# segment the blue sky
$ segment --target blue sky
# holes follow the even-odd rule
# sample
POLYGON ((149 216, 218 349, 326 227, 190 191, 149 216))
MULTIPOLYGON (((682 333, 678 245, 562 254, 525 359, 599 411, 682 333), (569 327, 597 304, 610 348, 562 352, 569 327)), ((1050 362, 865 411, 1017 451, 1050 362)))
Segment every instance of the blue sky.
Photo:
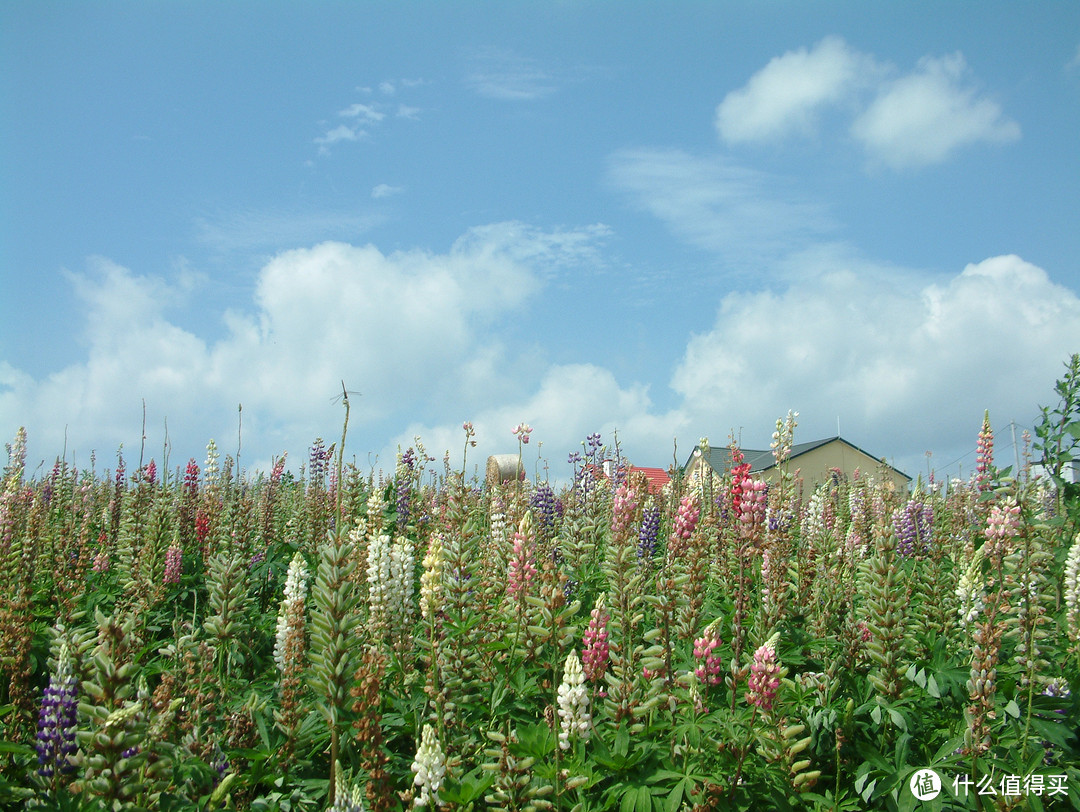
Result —
POLYGON ((162 457, 167 422, 171 467, 204 456, 208 439, 235 453, 238 404, 243 404, 243 466, 264 469, 283 451, 298 465, 314 438, 340 434, 340 381, 355 391, 348 447, 362 465, 392 469, 395 449, 420 436, 432 456, 460 459, 463 420, 475 422, 479 443, 471 458, 517 449, 510 429, 526 421, 554 477, 587 434, 599 430, 639 465, 668 465, 677 439, 680 463, 703 434, 719 445, 734 431, 747 447, 767 447, 776 417, 798 410, 797 442, 836 434, 914 474, 931 465, 944 474, 970 473, 982 410, 990 409, 1002 463, 1012 461, 1010 422, 1030 427, 1069 354, 1080 350, 1080 7, 1072 3, 577 3, 5 3, 0 11, 0 434, 28 427, 31 465, 66 452, 79 466, 111 464, 118 446, 137 458, 145 399, 148 456, 162 457))

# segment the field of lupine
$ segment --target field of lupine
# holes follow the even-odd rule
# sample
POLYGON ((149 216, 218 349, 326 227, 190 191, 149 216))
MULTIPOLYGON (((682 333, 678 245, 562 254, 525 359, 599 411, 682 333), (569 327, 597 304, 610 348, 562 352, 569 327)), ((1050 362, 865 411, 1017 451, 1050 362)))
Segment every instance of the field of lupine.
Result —
MULTIPOLYGON (((1080 365, 1073 356, 1019 471, 995 468, 991 422, 972 425, 978 468, 969 481, 916 480, 909 494, 890 489, 870 469, 804 493, 787 458, 795 416, 777 422, 773 449, 784 475, 769 485, 740 465, 711 481, 675 480, 657 495, 594 434, 570 457, 581 477, 557 491, 543 481, 469 482, 463 477, 473 428, 464 425, 462 467, 430 459, 420 442, 400 455, 392 476, 359 471, 318 440, 297 476, 280 461, 267 475, 244 476, 210 443, 205 460, 171 471, 117 456, 114 470, 75 470, 61 460, 40 479, 25 475, 25 434, 10 444, 0 502, 0 807, 53 809, 454 810, 997 809, 1080 809, 1080 500, 1059 474, 1080 441, 1080 365), (612 481, 590 475, 605 456, 613 461, 612 481), (1029 461, 1044 461, 1048 476, 1032 477, 1029 461)), ((514 429, 519 449, 527 452, 530 429, 514 429)))

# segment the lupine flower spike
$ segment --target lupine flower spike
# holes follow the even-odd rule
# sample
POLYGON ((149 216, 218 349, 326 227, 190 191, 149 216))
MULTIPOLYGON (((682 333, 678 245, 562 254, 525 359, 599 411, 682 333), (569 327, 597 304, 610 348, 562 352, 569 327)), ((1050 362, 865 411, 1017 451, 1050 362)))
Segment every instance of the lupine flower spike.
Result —
POLYGON ((774 634, 769 640, 755 651, 748 683, 749 690, 746 695, 747 702, 765 711, 771 711, 780 683, 781 667, 775 649, 780 634, 774 634))
POLYGON ((412 772, 415 773, 414 785, 419 788, 419 794, 413 800, 414 807, 425 807, 431 804, 436 807, 441 806, 442 802, 438 795, 446 772, 446 760, 434 728, 429 724, 425 724, 422 733, 422 739, 411 767, 412 772))
POLYGON ((560 721, 559 745, 564 751, 570 748, 572 739, 579 738, 584 742, 590 737, 591 717, 589 710, 589 701, 588 690, 585 684, 585 675, 576 651, 572 650, 568 655, 565 662, 563 680, 558 689, 558 710, 560 721))

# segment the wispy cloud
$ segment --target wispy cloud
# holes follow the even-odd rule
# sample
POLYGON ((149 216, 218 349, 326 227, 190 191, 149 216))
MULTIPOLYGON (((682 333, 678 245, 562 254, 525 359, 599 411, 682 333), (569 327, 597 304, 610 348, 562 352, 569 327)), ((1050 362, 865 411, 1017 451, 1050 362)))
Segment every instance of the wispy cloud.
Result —
MULTIPOLYGON (((424 84, 423 80, 382 81, 378 86, 379 93, 388 100, 370 103, 354 102, 337 111, 336 118, 344 121, 319 123, 323 133, 313 139, 320 155, 329 155, 332 147, 343 142, 355 142, 369 137, 371 133, 383 125, 390 114, 399 119, 419 120, 421 108, 400 102, 392 102, 388 99, 397 95, 398 86, 408 89, 424 84)), ((356 91, 369 97, 374 92, 370 86, 357 86, 356 91)))
POLYGON ((372 189, 371 196, 374 199, 380 199, 400 194, 404 191, 404 187, 391 185, 383 183, 377 185, 372 189))
POLYGON ((473 67, 467 77, 467 82, 478 94, 490 98, 508 101, 531 101, 552 95, 557 89, 554 78, 537 60, 504 50, 489 48, 476 53, 472 59, 473 67))
POLYGON ((366 131, 360 128, 342 124, 328 130, 321 136, 315 138, 313 142, 319 146, 321 154, 328 154, 330 146, 343 141, 356 141, 367 135, 366 131))
POLYGON ((853 49, 841 37, 824 38, 812 48, 786 52, 755 73, 744 87, 728 93, 717 109, 716 126, 721 139, 730 144, 772 141, 813 132, 825 110, 839 108, 852 113, 850 135, 862 146, 871 162, 897 169, 941 163, 962 147, 981 142, 1007 143, 1020 138, 1020 126, 1005 115, 998 103, 981 92, 962 54, 921 58, 914 70, 903 75, 893 66, 853 49))
POLYGON ((355 103, 340 111, 338 115, 345 118, 359 118, 363 120, 375 123, 382 121, 385 117, 385 113, 379 111, 369 105, 359 103, 355 103))
POLYGON ((270 252, 301 245, 312 245, 326 239, 356 240, 382 222, 382 215, 373 212, 332 210, 312 211, 257 210, 243 210, 201 216, 195 220, 195 237, 217 254, 230 254, 236 252, 270 252))
POLYGON ((823 207, 788 188, 782 179, 747 168, 724 156, 697 156, 675 149, 640 149, 619 150, 609 159, 608 178, 614 187, 627 194, 634 204, 658 217, 675 235, 692 244, 717 254, 732 262, 757 267, 774 264, 785 255, 823 237, 836 227, 823 207))

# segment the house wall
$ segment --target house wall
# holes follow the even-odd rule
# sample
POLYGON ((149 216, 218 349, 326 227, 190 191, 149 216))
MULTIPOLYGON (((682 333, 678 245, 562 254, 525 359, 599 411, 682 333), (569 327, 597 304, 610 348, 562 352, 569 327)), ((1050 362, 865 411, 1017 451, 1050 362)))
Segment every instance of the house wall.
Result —
MULTIPOLYGON (((835 440, 824 445, 802 454, 789 462, 791 473, 799 470, 805 494, 809 494, 817 486, 829 478, 831 469, 838 468, 850 479, 858 468, 862 476, 888 480, 898 491, 905 492, 909 489, 909 481, 905 476, 843 441, 835 440)), ((688 483, 696 484, 708 467, 701 456, 693 456, 684 473, 688 483)), ((775 483, 779 477, 779 469, 770 468, 754 476, 760 476, 770 483, 775 483)))
MULTIPOLYGON (((862 476, 889 481, 899 491, 906 492, 910 481, 901 474, 889 467, 883 465, 877 460, 842 441, 836 440, 797 456, 790 463, 791 470, 799 469, 805 492, 809 493, 817 486, 829 478, 831 469, 835 468, 841 471, 850 479, 858 468, 862 476)), ((767 481, 774 482, 778 479, 778 469, 767 469, 763 474, 767 481)))

